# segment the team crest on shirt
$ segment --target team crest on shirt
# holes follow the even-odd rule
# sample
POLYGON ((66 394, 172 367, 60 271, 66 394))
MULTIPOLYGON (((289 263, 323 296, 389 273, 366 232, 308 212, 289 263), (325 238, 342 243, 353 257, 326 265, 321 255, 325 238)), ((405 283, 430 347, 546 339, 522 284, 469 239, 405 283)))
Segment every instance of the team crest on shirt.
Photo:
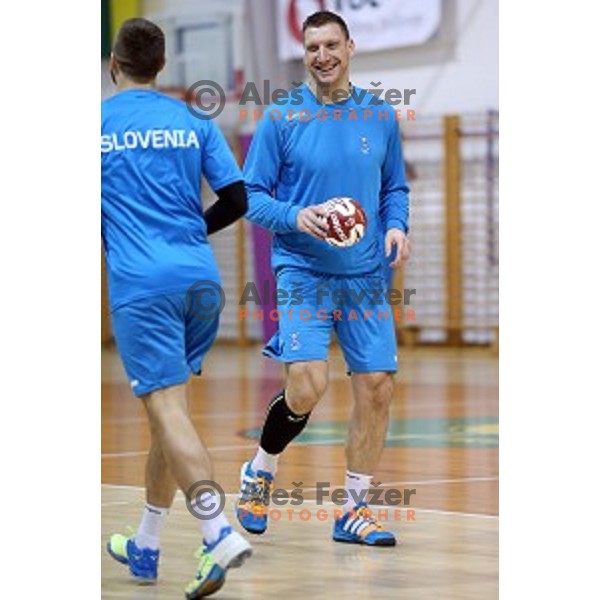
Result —
POLYGON ((370 148, 368 138, 365 136, 361 136, 361 152, 365 154, 367 154, 370 152, 370 148))
POLYGON ((291 333, 290 336, 290 347, 292 351, 296 351, 300 349, 301 345, 299 339, 299 334, 297 333, 291 333))

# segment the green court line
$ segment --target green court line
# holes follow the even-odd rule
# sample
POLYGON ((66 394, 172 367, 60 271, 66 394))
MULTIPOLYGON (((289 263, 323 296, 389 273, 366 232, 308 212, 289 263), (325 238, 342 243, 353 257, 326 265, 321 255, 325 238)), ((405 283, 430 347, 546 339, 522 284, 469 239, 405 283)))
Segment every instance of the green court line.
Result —
MULTIPOLYGON (((441 448, 446 447, 497 448, 499 443, 499 423, 497 417, 460 417, 456 418, 429 418, 395 419, 390 421, 386 442, 386 447, 441 448)), ((348 424, 344 421, 335 421, 331 422, 311 422, 300 436, 295 439, 295 443, 310 445, 341 445, 345 444, 348 424)), ((242 432, 242 435, 251 439, 260 439, 261 428, 252 428, 242 432)))

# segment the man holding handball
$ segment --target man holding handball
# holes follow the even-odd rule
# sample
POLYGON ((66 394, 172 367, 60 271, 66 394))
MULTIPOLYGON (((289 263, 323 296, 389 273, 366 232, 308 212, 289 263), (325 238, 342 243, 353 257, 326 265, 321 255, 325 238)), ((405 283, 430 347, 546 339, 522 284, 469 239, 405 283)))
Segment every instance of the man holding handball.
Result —
POLYGON ((390 306, 372 301, 376 291, 387 289, 382 263, 395 249, 396 257, 390 266, 397 269, 408 256, 408 193, 401 150, 400 132, 392 108, 349 83, 349 63, 355 47, 343 18, 325 10, 309 16, 304 24, 304 62, 310 76, 308 82, 295 90, 285 105, 269 106, 255 135, 244 167, 249 199, 248 219, 274 232, 272 263, 278 287, 302 302, 291 302, 292 318, 280 318, 278 332, 267 345, 263 353, 286 364, 286 385, 270 403, 256 456, 242 466, 242 488, 237 508, 238 519, 248 532, 262 533, 266 530, 269 496, 280 453, 304 428, 311 412, 325 393, 328 383, 328 351, 332 330, 336 333, 350 373, 354 402, 346 448, 346 501, 343 514, 334 524, 333 537, 335 541, 384 546, 395 546, 396 537, 373 518, 364 499, 384 446, 397 362, 397 349, 393 319, 380 317, 390 306), (328 228, 331 199, 341 199, 348 205, 359 204, 366 214, 366 225, 352 245, 335 243, 337 234, 328 228), (302 310, 311 317, 305 321, 298 317, 302 310), (353 311, 360 316, 355 320, 348 317, 353 311), (319 310, 326 318, 315 318, 319 310), (335 300, 344 297, 342 306, 335 300))
POLYGON ((194 118, 184 103, 161 94, 155 88, 157 75, 165 64, 165 40, 162 30, 146 19, 126 20, 117 35, 110 61, 111 74, 119 92, 102 103, 102 235, 109 278, 110 302, 115 339, 133 391, 143 402, 150 422, 151 444, 146 465, 146 503, 138 529, 133 536, 113 535, 106 546, 111 556, 128 567, 132 576, 143 583, 157 580, 160 534, 178 486, 186 495, 188 503, 198 517, 203 541, 197 575, 185 591, 189 600, 212 594, 223 585, 227 568, 240 566, 252 550, 248 542, 231 528, 223 513, 215 511, 215 490, 204 486, 202 494, 196 484, 213 479, 210 458, 195 429, 189 413, 186 384, 191 374, 200 374, 203 359, 215 338, 218 326, 218 315, 202 314, 201 283, 215 291, 221 280, 207 236, 239 219, 248 207, 242 176, 223 136, 213 121, 194 118), (200 183, 203 174, 220 199, 203 214, 200 198, 200 183))

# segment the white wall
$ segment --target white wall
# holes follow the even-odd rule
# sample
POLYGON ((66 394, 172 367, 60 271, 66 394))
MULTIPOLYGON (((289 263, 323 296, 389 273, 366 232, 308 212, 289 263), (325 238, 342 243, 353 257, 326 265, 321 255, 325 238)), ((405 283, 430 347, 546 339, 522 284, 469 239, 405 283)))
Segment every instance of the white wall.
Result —
MULTIPOLYGON (((394 49, 372 53, 360 53, 360 47, 352 63, 352 80, 357 85, 369 88, 372 82, 381 81, 384 88, 417 89, 417 94, 412 97, 411 108, 417 109, 417 117, 453 113, 483 112, 492 109, 498 109, 499 79, 499 0, 442 0, 442 24, 439 31, 432 40, 421 46, 394 49)), ((171 14, 201 14, 235 7, 246 12, 245 22, 245 37, 256 40, 256 35, 252 36, 248 24, 249 11, 259 9, 263 16, 264 38, 276 39, 275 20, 270 13, 274 10, 274 0, 162 0, 145 0, 143 4, 144 15, 151 16, 167 12, 171 14)), ((283 72, 300 72, 299 61, 292 61, 283 72)), ((274 69, 270 77, 281 78, 281 69, 274 69)), ((245 69, 249 75, 254 70, 249 63, 245 69)), ((253 52, 248 52, 244 55, 249 59, 253 52)))
POLYGON ((184 13, 200 14, 203 12, 213 12, 225 8, 229 9, 238 7, 243 4, 243 0, 143 0, 142 5, 142 11, 144 16, 150 16, 155 13, 159 13, 167 10, 173 13, 179 12, 184 13))
POLYGON ((499 82, 499 51, 498 0, 443 0, 442 26, 434 39, 420 47, 402 48, 381 52, 355 55, 352 65, 352 78, 355 84, 364 87, 371 87, 370 82, 383 82, 382 88, 416 89, 417 93, 411 100, 411 108, 416 108, 418 117, 433 114, 480 112, 498 108, 499 82))
POLYGON ((114 93, 115 89, 111 79, 108 67, 108 59, 101 59, 101 101, 109 97, 114 93))

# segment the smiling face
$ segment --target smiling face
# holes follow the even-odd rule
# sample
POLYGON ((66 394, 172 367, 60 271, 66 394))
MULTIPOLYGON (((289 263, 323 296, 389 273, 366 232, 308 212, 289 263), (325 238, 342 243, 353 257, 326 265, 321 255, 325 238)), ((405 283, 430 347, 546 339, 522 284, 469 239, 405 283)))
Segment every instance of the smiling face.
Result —
POLYGON ((304 63, 314 81, 319 87, 328 89, 332 91, 339 88, 347 88, 349 80, 349 63, 354 51, 354 42, 346 38, 344 31, 337 23, 328 23, 319 27, 308 27, 304 34, 304 63))

